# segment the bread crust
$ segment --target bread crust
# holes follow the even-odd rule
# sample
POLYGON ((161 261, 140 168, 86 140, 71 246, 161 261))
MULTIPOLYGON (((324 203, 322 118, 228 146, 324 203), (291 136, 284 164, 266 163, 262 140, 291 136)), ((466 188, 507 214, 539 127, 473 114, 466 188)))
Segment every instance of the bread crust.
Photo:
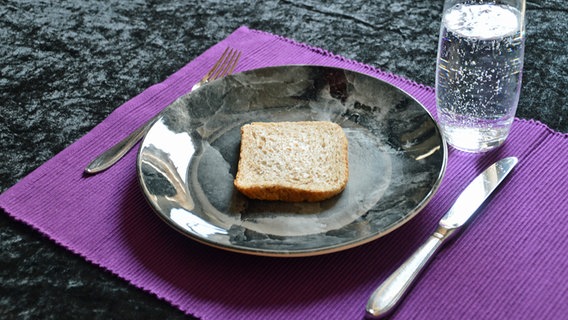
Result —
POLYGON ((239 163, 234 185, 241 193, 252 199, 294 202, 315 202, 328 199, 342 192, 347 185, 349 172, 348 161, 348 142, 342 128, 337 124, 327 121, 302 121, 298 122, 255 122, 245 125, 241 129, 241 146, 239 163))

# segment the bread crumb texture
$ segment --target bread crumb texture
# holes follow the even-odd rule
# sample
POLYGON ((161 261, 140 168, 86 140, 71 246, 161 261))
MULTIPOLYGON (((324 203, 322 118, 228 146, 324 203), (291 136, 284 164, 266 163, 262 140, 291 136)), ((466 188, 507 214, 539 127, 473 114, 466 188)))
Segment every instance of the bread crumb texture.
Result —
POLYGON ((294 202, 306 201, 311 202, 324 200, 332 197, 344 190, 348 180, 348 143, 343 129, 337 124, 327 121, 302 121, 298 122, 255 122, 245 125, 241 129, 241 148, 237 174, 233 184, 239 191, 250 198, 264 200, 276 200, 294 202))

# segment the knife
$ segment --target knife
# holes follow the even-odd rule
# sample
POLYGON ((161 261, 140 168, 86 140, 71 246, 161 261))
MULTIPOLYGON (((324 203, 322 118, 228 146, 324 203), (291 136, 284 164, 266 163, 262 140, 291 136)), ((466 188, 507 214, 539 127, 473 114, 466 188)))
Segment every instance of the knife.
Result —
POLYGON ((436 230, 417 251, 378 287, 369 298, 366 307, 366 317, 372 319, 379 319, 390 315, 412 285, 422 270, 432 258, 444 242, 462 228, 465 224, 512 170, 519 160, 515 157, 509 157, 500 160, 490 166, 472 181, 460 195, 450 209, 439 222, 439 226, 436 230))

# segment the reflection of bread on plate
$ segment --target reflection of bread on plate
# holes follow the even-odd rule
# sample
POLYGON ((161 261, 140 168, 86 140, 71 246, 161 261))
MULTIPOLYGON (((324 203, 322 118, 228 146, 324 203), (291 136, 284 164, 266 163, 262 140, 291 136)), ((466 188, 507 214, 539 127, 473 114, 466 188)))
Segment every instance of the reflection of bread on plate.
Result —
POLYGON ((319 201, 333 197, 343 191, 347 183, 348 177, 348 145, 346 136, 341 127, 334 123, 326 121, 305 121, 301 122, 257 122, 245 125, 241 129, 242 137, 238 170, 234 183, 235 187, 249 198, 264 200, 277 200, 295 202, 305 201, 312 202, 319 201))

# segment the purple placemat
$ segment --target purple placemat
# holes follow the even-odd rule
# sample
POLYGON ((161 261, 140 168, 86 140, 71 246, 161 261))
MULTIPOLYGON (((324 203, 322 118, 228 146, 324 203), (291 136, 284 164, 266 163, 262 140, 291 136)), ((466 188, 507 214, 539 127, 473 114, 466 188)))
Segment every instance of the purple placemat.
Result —
POLYGON ((437 222, 468 182, 488 165, 503 157, 514 155, 521 161, 505 184, 463 234, 440 252, 407 298, 394 315, 396 319, 469 319, 559 319, 568 315, 568 135, 556 132, 537 122, 516 119, 509 138, 504 146, 488 154, 474 155, 450 150, 447 171, 437 195, 418 216, 396 231, 374 242, 342 252, 316 257, 282 259, 250 256, 227 252, 201 245, 173 231, 157 217, 146 203, 137 183, 135 170, 136 152, 132 151, 124 159, 104 173, 89 177, 83 176, 83 169, 94 157, 190 89, 209 68, 228 45, 243 51, 243 56, 237 71, 275 65, 294 64, 315 64, 347 68, 369 74, 394 84, 417 98, 434 114, 434 93, 433 89, 376 69, 285 38, 241 27, 227 38, 207 51, 163 82, 153 86, 120 107, 97 127, 30 174, 0 196, 0 206, 12 217, 28 224, 87 260, 156 295, 189 314, 205 319, 362 319, 367 298, 378 284, 384 279, 432 233, 437 222))

